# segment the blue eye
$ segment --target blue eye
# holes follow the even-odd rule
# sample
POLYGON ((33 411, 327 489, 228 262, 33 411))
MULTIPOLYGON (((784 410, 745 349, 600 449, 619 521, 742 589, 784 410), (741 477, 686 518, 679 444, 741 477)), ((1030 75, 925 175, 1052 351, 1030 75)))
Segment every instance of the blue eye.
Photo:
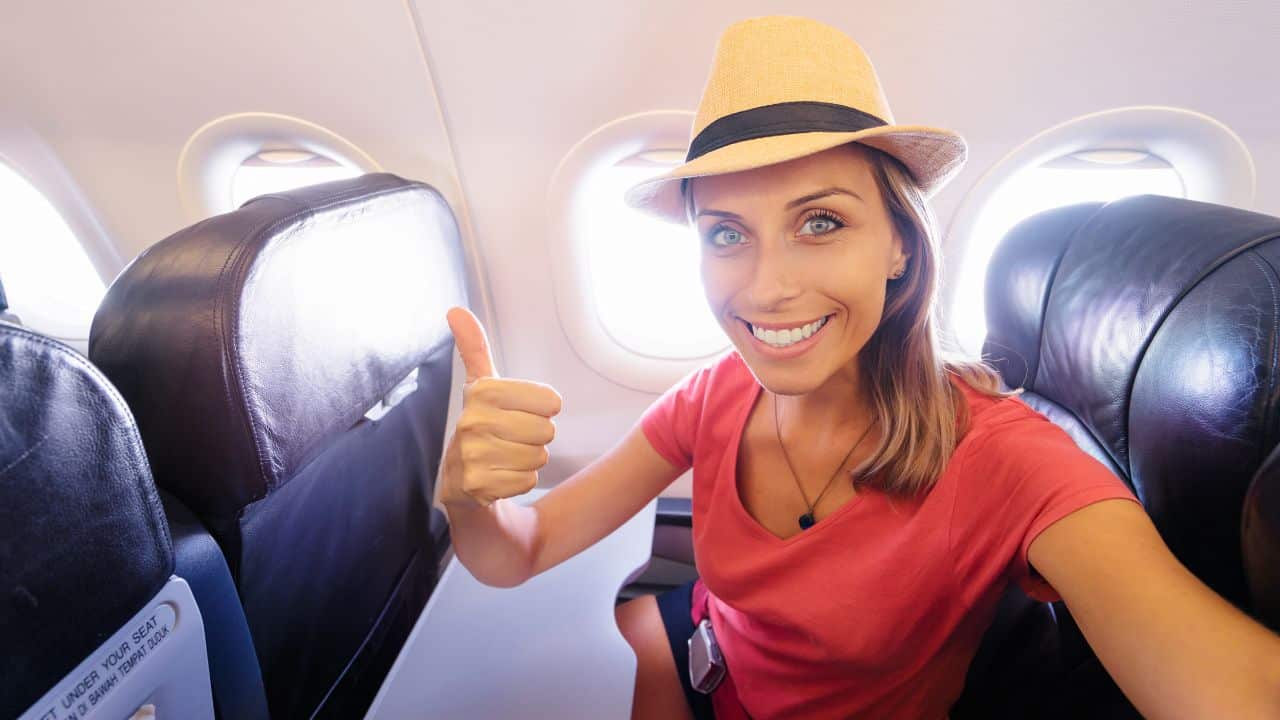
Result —
POLYGON ((820 212, 814 214, 807 218, 799 234, 806 235, 820 235, 829 233, 844 226, 842 222, 834 216, 824 212, 820 212))
POLYGON ((741 232, 732 228, 726 227, 718 227, 712 229, 708 236, 709 243, 718 247, 729 247, 741 244, 743 240, 743 236, 741 232), (717 240, 722 238, 723 242, 717 240))

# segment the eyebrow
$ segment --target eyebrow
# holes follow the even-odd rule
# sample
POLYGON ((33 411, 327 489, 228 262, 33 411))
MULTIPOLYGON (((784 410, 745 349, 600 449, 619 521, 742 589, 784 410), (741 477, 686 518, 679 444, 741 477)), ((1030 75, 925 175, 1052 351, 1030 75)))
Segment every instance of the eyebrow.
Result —
POLYGON ((732 212, 715 210, 700 210, 695 217, 700 217, 705 215, 710 216, 721 217, 738 220, 742 220, 742 216, 732 212))
POLYGON ((838 194, 848 195, 862 201, 863 199, 857 193, 843 188, 835 187, 829 187, 801 197, 791 201, 786 205, 786 209, 792 209, 800 205, 825 197, 838 194))
MULTIPOLYGON (((861 201, 865 202, 857 193, 843 188, 835 187, 829 187, 797 198, 787 203, 785 208, 789 210, 809 202, 826 197, 839 194, 848 195, 861 201)), ((728 218, 738 220, 743 219, 740 215, 726 211, 708 209, 698 211, 695 217, 700 217, 704 215, 728 218)))

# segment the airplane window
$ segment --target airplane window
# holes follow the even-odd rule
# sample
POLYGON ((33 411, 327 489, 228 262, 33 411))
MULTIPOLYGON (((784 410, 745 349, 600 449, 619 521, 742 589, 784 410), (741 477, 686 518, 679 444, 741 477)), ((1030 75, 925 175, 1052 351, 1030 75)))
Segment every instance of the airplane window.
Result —
POLYGON ((238 207, 248 200, 261 195, 361 175, 362 170, 352 165, 341 163, 329 157, 304 150, 263 150, 245 160, 233 174, 231 182, 232 208, 238 207))
POLYGON ((997 244, 1011 228, 1024 218, 1054 207, 1084 202, 1109 201, 1136 194, 1152 194, 1187 197, 1183 179, 1171 164, 1156 156, 1142 151, 1115 150, 1080 151, 1018 172, 997 189, 979 213, 960 276, 952 327, 960 345, 975 356, 979 353, 986 334, 984 294, 986 268, 997 244))
POLYGON ((78 239, 61 215, 43 194, 12 168, 0 162, 0 275, 12 312, 33 329, 62 340, 85 340, 94 314, 104 295, 106 288, 78 239))
POLYGON ((584 228, 589 239, 588 262, 593 281, 594 306, 604 328, 617 343, 638 354, 669 359, 702 357, 726 348, 729 342, 705 303, 699 272, 699 247, 694 233, 688 228, 650 218, 626 206, 622 199, 626 188, 684 162, 684 151, 650 151, 633 155, 595 173, 586 186, 587 195, 582 203, 584 228))

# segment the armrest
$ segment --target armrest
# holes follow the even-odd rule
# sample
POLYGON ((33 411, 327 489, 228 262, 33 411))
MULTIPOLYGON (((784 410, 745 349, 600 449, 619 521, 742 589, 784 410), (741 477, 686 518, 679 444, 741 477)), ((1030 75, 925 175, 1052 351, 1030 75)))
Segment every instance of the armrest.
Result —
POLYGON ((656 525, 662 525, 692 528, 692 518, 691 499, 685 498, 659 497, 658 502, 656 525))
POLYGON ((689 568, 672 568, 681 579, 689 574, 694 564, 694 557, 691 532, 692 524, 691 500, 686 498, 663 498, 659 498, 652 551, 654 559, 671 561, 689 568))

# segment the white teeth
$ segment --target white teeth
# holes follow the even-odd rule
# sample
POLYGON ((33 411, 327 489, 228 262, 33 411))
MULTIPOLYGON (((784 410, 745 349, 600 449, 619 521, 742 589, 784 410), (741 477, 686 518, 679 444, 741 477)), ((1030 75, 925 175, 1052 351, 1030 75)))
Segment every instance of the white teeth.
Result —
POLYGON ((809 337, 826 323, 827 318, 823 317, 817 321, 797 328, 778 330, 763 330, 753 326, 753 334, 762 341, 775 347, 786 347, 809 337))

